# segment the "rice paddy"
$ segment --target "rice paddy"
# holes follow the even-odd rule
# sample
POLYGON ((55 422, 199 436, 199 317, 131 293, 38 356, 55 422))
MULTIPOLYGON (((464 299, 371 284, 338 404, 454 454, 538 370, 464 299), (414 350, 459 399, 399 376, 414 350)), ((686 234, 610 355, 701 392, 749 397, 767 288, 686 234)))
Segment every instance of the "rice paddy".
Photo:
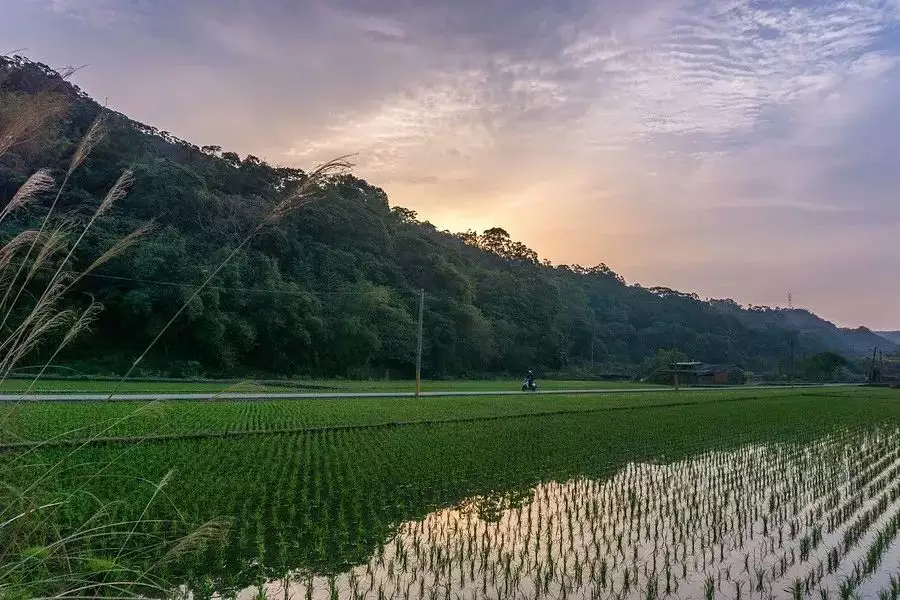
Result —
MULTIPOLYGON (((685 392, 637 396, 350 400, 333 402, 184 403, 144 406, 133 422, 120 412, 137 408, 119 403, 93 405, 39 404, 0 413, 7 424, 3 439, 34 440, 80 423, 86 428, 73 446, 7 447, 0 460, 19 465, 66 464, 41 490, 50 501, 78 488, 85 493, 59 509, 54 526, 76 523, 106 497, 121 500, 110 510, 123 521, 144 514, 144 535, 178 532, 210 518, 227 517, 232 524, 227 538, 170 566, 173 596, 402 600, 586 598, 899 598, 900 586, 900 392, 862 388, 857 389, 685 392), (89 442, 96 421, 118 423, 120 438, 89 442), (157 481, 175 468, 162 501, 148 505, 157 481), (168 423, 181 437, 152 436, 161 423, 168 423)), ((109 550, 99 541, 94 550, 100 557, 109 550)))
MULTIPOLYGON (((261 381, 250 380, 234 381, 150 380, 146 381, 132 380, 120 384, 116 379, 65 379, 43 378, 36 382, 27 378, 17 378, 0 381, 0 394, 13 394, 29 390, 33 393, 96 393, 111 392, 118 387, 120 392, 195 393, 220 392, 287 392, 296 391, 319 392, 411 392, 415 390, 415 382, 411 380, 317 380, 313 379, 261 381)), ((521 385, 521 379, 497 379, 493 380, 427 380, 422 382, 422 390, 427 391, 477 391, 518 390, 521 385)), ((540 389, 552 390, 583 389, 641 389, 661 387, 653 384, 624 381, 541 380, 540 389)))
POLYGON ((886 559, 897 567, 900 555, 892 548, 900 525, 900 485, 898 456, 900 429, 881 432, 833 435, 807 445, 751 445, 732 452, 711 452, 673 464, 630 463, 604 482, 583 478, 539 484, 524 498, 472 498, 456 507, 433 512, 422 520, 404 523, 390 543, 380 547, 370 561, 336 577, 311 577, 285 585, 280 580, 265 587, 268 595, 296 595, 396 598, 619 598, 810 597, 875 597, 883 585, 896 587, 895 579, 875 576, 886 559))

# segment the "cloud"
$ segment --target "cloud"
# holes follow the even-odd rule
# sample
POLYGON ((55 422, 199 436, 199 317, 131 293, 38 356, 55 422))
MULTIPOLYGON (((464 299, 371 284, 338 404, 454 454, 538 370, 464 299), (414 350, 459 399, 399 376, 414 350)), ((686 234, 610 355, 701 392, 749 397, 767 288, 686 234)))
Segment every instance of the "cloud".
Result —
POLYGON ((477 71, 462 71, 444 74, 433 74, 430 83, 391 95, 372 108, 338 113, 330 124, 314 139, 299 140, 295 146, 287 151, 288 156, 300 157, 309 156, 320 157, 351 152, 360 153, 360 166, 377 172, 405 168, 422 153, 439 152, 452 148, 463 155, 488 150, 492 144, 490 125, 484 117, 500 109, 484 92, 483 74, 477 71))
MULTIPOLYGON (((33 0, 50 14, 116 30, 130 27, 128 35, 111 35, 101 43, 47 36, 67 62, 92 63, 88 91, 109 98, 113 106, 186 138, 305 167, 340 154, 356 153, 359 173, 387 190, 393 203, 409 206, 439 226, 460 229, 500 225, 558 262, 609 263, 631 279, 716 291, 719 280, 740 288, 740 278, 722 276, 743 260, 770 270, 772 281, 763 285, 755 274, 733 297, 788 287, 789 270, 781 267, 784 256, 821 274, 829 262, 848 270, 841 253, 854 253, 860 264, 877 265, 900 221, 900 208, 893 199, 900 175, 893 162, 900 148, 900 120, 897 116, 900 4, 897 0, 567 0, 550 4, 533 0, 435 0, 415 4, 405 0, 197 1, 137 4, 100 0, 33 0), (116 68, 112 58, 127 55, 134 65, 116 68)), ((839 302, 820 297, 829 310, 853 302, 843 294, 839 302)))
POLYGON ((386 40, 402 40, 407 37, 407 33, 405 25, 397 19, 345 10, 336 10, 334 15, 339 15, 351 28, 356 30, 373 36, 377 39, 386 40))
POLYGON ((639 16, 621 28, 598 34, 589 30, 579 33, 562 55, 569 63, 582 69, 589 84, 585 92, 597 92, 596 101, 591 101, 584 122, 598 138, 609 131, 620 144, 668 136, 695 136, 707 144, 731 143, 758 130, 785 111, 797 110, 822 99, 842 87, 879 76, 895 64, 897 58, 875 50, 880 36, 899 20, 896 7, 874 0, 851 2, 812 3, 805 5, 776 2, 683 2, 668 4, 639 16))
POLYGON ((150 14, 154 8, 149 0, 133 0, 125 5, 121 2, 116 0, 32 0, 40 4, 44 4, 49 11, 58 15, 75 19, 98 28, 109 28, 115 26, 125 26, 135 25, 143 17, 150 14))
MULTIPOLYGON (((474 43, 470 54, 437 36, 422 54, 438 53, 447 46, 444 65, 421 67, 418 76, 365 110, 336 111, 331 125, 317 136, 297 139, 289 156, 312 156, 324 148, 351 147, 372 158, 373 172, 382 172, 415 156, 424 157, 445 152, 447 147, 493 150, 534 148, 535 152, 562 151, 590 160, 591 153, 634 151, 644 161, 652 162, 687 156, 701 160, 812 127, 808 116, 813 107, 826 128, 855 117, 866 104, 841 101, 841 93, 879 79, 897 64, 897 56, 878 48, 878 40, 900 18, 896 6, 873 0, 792 6, 781 2, 702 2, 692 1, 660 3, 616 23, 604 24, 608 11, 585 14, 577 27, 558 25, 562 33, 536 55, 530 43, 503 46, 494 40, 474 43), (495 51, 484 55, 482 46, 494 44, 495 51)), ((399 24, 391 31, 407 33, 399 24)), ((367 22, 357 15, 352 21, 367 22)))

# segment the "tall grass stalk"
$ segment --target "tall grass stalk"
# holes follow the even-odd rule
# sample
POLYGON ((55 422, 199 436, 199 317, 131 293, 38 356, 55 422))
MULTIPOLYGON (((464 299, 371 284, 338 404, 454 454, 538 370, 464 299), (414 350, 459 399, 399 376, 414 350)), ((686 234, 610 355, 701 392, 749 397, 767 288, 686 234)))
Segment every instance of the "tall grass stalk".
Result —
MULTIPOLYGON (((156 585, 146 573, 137 579, 133 570, 116 563, 126 549, 125 544, 115 561, 102 561, 84 549, 103 539, 118 537, 124 524, 110 520, 105 505, 71 533, 57 531, 51 519, 72 500, 71 495, 50 501, 41 500, 40 485, 57 465, 46 470, 25 463, 22 456, 0 462, 3 484, 0 492, 0 597, 8 598, 41 596, 122 594, 124 586, 135 590, 156 585), (29 473, 24 486, 13 485, 26 467, 29 473)), ((65 176, 38 228, 21 231, 0 248, 0 278, 5 288, 0 304, 0 381, 4 380, 16 365, 43 344, 56 343, 52 357, 88 327, 101 308, 93 300, 81 311, 62 308, 62 302, 75 280, 63 271, 100 215, 124 195, 115 188, 84 227, 74 243, 69 243, 77 221, 55 212, 70 176, 86 159, 101 137, 99 118, 91 127, 69 164, 65 176), (46 282, 38 279, 44 268, 54 268, 55 272, 46 282)), ((22 104, 0 119, 4 127, 0 133, 0 157, 27 139, 59 112, 62 101, 39 98, 35 102, 22 104)), ((30 176, 0 212, 0 224, 13 213, 28 209, 54 188, 54 180, 48 170, 40 170, 30 176)), ((113 248, 124 249, 128 245, 114 244, 113 248)), ((107 260, 118 253, 107 251, 107 260)), ((13 412, 8 410, 1 427, 13 412)), ((130 531, 138 534, 136 523, 130 531)), ((140 236, 129 236, 130 242, 140 236)))
POLYGON ((132 364, 109 395, 110 400, 118 392, 137 367, 195 299, 199 296, 238 253, 264 230, 285 216, 307 205, 316 199, 323 183, 334 175, 345 171, 352 166, 346 155, 325 163, 314 169, 298 187, 274 205, 250 231, 202 282, 162 328, 132 364))
MULTIPOLYGON (((207 523, 179 540, 168 540, 141 530, 147 521, 149 503, 137 520, 125 521, 114 518, 115 502, 93 499, 98 508, 77 526, 63 532, 56 525, 59 514, 81 497, 91 498, 84 489, 89 482, 101 476, 108 464, 100 467, 78 487, 62 495, 45 493, 42 485, 70 466, 79 447, 48 465, 28 463, 31 450, 0 459, 0 598, 73 597, 123 597, 165 594, 169 584, 156 577, 157 570, 197 546, 222 537, 221 523, 207 523), (97 547, 118 548, 111 557, 90 550, 97 547), (158 557, 154 563, 146 565, 149 557, 158 557)), ((81 311, 62 306, 76 283, 88 273, 118 255, 147 235, 150 227, 142 227, 116 241, 80 272, 68 271, 84 239, 105 213, 124 197, 133 180, 130 171, 125 171, 84 224, 56 210, 72 174, 84 163, 103 136, 103 116, 101 112, 76 149, 57 188, 49 170, 43 169, 31 175, 0 211, 0 224, 14 213, 35 209, 44 195, 56 191, 37 228, 18 232, 0 247, 0 281, 4 289, 0 301, 0 382, 4 381, 16 366, 39 348, 50 344, 49 356, 28 388, 27 394, 64 347, 87 330, 102 308, 92 298, 81 311)), ((37 131, 60 114, 65 103, 61 97, 38 95, 0 114, 0 159, 13 148, 37 135, 37 131)), ((168 477, 155 485, 150 504, 161 494, 168 477)), ((15 411, 9 409, 0 423, 2 428, 15 411)))
MULTIPOLYGON (((123 597, 166 594, 172 585, 158 578, 157 571, 199 546, 222 538, 225 524, 214 521, 193 529, 192 533, 173 542, 142 531, 151 507, 172 476, 171 472, 152 485, 153 491, 139 518, 131 521, 115 520, 112 503, 95 499, 98 509, 73 531, 57 530, 54 518, 88 488, 111 465, 103 465, 72 491, 43 500, 42 485, 67 470, 81 448, 129 417, 122 418, 90 436, 72 450, 24 480, 19 487, 9 482, 23 480, 21 472, 34 466, 26 462, 39 445, 0 463, 0 499, 0 598, 55 597, 123 597), (89 548, 98 546, 118 548, 109 558, 93 554, 89 548), (149 565, 146 559, 151 556, 159 557, 149 565)), ((29 177, 0 212, 0 225, 12 214, 35 208, 45 195, 54 194, 37 228, 20 231, 0 247, 0 283, 5 288, 0 298, 0 383, 40 347, 53 344, 22 398, 22 402, 64 348, 88 329, 103 307, 91 299, 81 311, 62 307, 73 288, 84 276, 137 243, 150 232, 151 223, 119 239, 78 273, 69 270, 82 242, 102 217, 124 198, 134 181, 131 171, 123 172, 84 225, 56 210, 72 176, 87 160, 104 135, 104 113, 100 113, 87 131, 70 160, 58 187, 50 171, 43 168, 29 177)), ((239 251, 273 223, 315 200, 325 181, 352 166, 344 156, 315 168, 295 190, 281 198, 198 286, 132 364, 109 397, 113 397, 156 344, 239 251)), ((41 128, 63 113, 65 101, 48 91, 15 106, 13 111, 0 115, 0 159, 11 149, 36 137, 41 128)), ((2 429, 14 411, 8 411, 0 423, 2 429)), ((7 73, 0 71, 0 85, 7 73)))

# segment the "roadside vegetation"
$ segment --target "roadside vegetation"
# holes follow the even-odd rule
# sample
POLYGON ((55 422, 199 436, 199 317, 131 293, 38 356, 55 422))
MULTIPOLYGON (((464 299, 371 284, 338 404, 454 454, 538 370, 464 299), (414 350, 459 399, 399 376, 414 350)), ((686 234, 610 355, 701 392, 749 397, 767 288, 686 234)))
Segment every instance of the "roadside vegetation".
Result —
POLYGON ((671 406, 689 406, 708 403, 733 403, 738 406, 771 402, 776 406, 787 398, 816 398, 824 402, 856 398, 866 402, 874 397, 891 399, 893 391, 836 388, 827 390, 769 390, 637 393, 631 394, 538 396, 525 394, 511 397, 482 396, 438 398, 372 398, 239 401, 105 402, 32 402, 11 407, 0 405, 0 418, 7 422, 0 444, 50 444, 75 441, 85 443, 108 438, 132 438, 142 440, 171 436, 240 435, 250 433, 301 432, 305 430, 358 428, 451 421, 460 421, 556 414, 586 415, 608 413, 612 417, 616 411, 671 406))

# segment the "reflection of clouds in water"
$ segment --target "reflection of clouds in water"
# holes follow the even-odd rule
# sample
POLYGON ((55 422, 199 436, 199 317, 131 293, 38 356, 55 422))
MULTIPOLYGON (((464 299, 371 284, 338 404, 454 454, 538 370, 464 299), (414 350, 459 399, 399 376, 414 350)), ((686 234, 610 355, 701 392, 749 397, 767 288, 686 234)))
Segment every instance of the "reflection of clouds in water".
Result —
MULTIPOLYGON (((401 525, 394 538, 366 564, 331 579, 323 577, 293 582, 286 591, 280 582, 266 585, 267 597, 362 598, 428 599, 435 598, 619 598, 678 597, 772 598, 791 597, 793 587, 806 593, 828 588, 834 597, 848 578, 866 598, 886 586, 900 555, 896 541, 889 539, 880 563, 866 566, 878 533, 892 520, 900 523, 900 430, 834 434, 805 446, 776 444, 748 446, 733 452, 711 452, 670 464, 630 463, 605 482, 576 478, 563 483, 548 482, 518 496, 479 497, 401 525)), ((244 590, 240 598, 251 598, 259 590, 244 590)))

